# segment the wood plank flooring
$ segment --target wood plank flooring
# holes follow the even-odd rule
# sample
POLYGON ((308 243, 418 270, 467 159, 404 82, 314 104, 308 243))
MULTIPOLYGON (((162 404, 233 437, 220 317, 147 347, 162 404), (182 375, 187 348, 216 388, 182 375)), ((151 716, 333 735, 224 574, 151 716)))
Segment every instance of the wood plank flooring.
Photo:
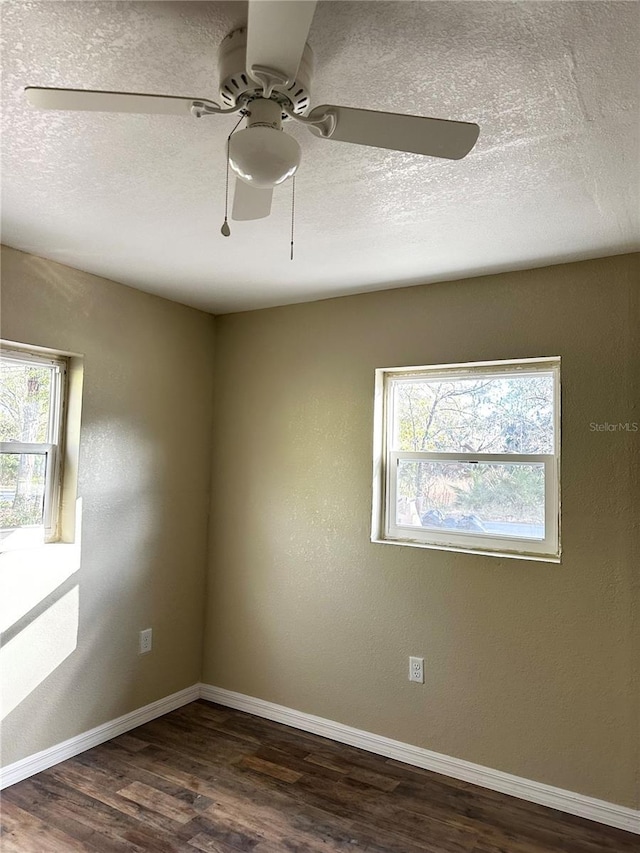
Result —
POLYGON ((75 851, 185 853, 417 853, 639 853, 639 837, 431 773, 200 700, 4 790, 2 800, 0 849, 5 853, 71 853, 75 851))

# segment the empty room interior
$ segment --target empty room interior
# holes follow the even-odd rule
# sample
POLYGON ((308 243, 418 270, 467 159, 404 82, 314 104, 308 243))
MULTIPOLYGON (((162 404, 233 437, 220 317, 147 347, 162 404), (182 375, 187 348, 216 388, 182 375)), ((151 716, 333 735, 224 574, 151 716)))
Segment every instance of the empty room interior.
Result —
POLYGON ((2 706, 0 848, 7 853, 166 853, 629 853, 640 849, 640 7, 638 0, 380 0, 255 0, 231 2, 3 0, 2 13, 2 181, 0 469, 0 662, 2 706))

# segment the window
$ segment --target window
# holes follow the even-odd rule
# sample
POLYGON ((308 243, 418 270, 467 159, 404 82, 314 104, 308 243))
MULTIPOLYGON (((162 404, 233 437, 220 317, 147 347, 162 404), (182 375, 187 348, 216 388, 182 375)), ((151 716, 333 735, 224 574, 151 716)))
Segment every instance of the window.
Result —
POLYGON ((66 359, 29 351, 3 349, 0 358, 1 375, 0 408, 0 542, 2 549, 41 544, 58 538, 58 511, 60 499, 62 418, 66 379, 66 359))
POLYGON ((376 370, 373 540, 435 548, 560 561, 559 533, 560 359, 556 358, 412 368, 376 370))

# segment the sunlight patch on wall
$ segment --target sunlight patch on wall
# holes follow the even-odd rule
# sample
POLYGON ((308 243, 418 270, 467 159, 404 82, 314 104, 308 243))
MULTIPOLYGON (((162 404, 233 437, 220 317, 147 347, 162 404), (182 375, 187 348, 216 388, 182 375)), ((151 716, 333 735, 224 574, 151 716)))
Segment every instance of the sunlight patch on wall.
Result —
POLYGON ((0 651, 0 695, 2 699, 2 720, 13 710, 65 660, 77 647, 79 612, 79 588, 77 584, 14 636, 0 651))
POLYGON ((61 543, 45 546, 40 549, 28 549, 0 555, 0 632, 6 631, 53 592, 80 568, 80 546, 61 543))

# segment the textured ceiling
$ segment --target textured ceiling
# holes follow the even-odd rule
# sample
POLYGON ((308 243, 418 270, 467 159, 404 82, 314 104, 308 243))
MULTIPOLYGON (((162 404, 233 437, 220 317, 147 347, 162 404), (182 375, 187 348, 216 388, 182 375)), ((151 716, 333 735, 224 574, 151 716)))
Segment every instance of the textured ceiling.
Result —
POLYGON ((251 223, 233 223, 230 239, 220 236, 224 202, 225 141, 236 117, 191 118, 35 111, 24 102, 24 85, 56 86, 217 97, 217 47, 224 36, 247 19, 245 2, 11 2, 2 3, 3 127, 2 240, 11 246, 216 313, 631 251, 640 246, 639 7, 637 2, 319 2, 309 38, 317 61, 311 103, 331 103, 479 122, 481 139, 466 160, 451 162, 316 139, 302 127, 287 128, 304 146, 296 188, 296 258, 289 261, 290 184, 276 191, 271 218, 251 223))

